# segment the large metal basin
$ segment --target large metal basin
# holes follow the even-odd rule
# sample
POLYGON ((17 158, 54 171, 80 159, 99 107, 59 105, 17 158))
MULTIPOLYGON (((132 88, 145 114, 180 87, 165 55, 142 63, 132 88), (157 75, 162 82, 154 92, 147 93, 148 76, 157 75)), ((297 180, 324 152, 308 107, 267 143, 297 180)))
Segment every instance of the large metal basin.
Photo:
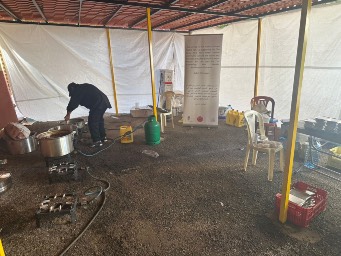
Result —
POLYGON ((8 137, 9 136, 4 136, 4 138, 6 142, 7 148, 10 153, 10 154, 14 155, 23 154, 29 153, 36 150, 37 148, 36 132, 31 132, 30 136, 27 138, 19 140, 14 140, 8 137))
POLYGON ((46 157, 58 157, 66 155, 70 153, 74 150, 73 141, 74 132, 70 131, 60 130, 53 130, 45 132, 44 132, 37 135, 37 138, 39 142, 40 151, 43 156, 46 157))

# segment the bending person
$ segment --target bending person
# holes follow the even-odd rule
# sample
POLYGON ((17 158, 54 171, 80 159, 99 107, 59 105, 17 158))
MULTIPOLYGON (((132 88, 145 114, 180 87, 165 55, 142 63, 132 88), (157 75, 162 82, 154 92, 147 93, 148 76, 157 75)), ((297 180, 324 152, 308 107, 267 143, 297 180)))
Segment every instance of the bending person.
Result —
POLYGON ((106 136, 104 125, 104 119, 103 117, 106 109, 111 108, 111 105, 107 96, 103 92, 93 85, 86 83, 82 84, 70 83, 68 86, 69 96, 71 97, 67 107, 67 113, 64 118, 66 122, 70 119, 71 112, 76 109, 80 105, 85 107, 90 110, 88 119, 88 123, 89 129, 93 143, 90 147, 99 147, 103 145, 103 142, 107 141, 106 136))

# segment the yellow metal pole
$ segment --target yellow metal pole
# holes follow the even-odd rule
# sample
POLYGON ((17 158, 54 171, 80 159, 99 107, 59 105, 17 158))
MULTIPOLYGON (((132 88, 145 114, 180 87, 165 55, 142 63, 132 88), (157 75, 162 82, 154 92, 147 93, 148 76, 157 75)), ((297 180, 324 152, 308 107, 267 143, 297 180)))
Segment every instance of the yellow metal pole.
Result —
POLYGON ((292 174, 293 163, 295 146, 297 130, 299 110, 304 68, 305 59, 307 42, 309 27, 309 22, 311 7, 311 0, 302 0, 302 5, 300 27, 297 52, 295 71, 293 88, 291 108, 290 121, 288 136, 287 152, 285 162, 285 170, 283 183, 282 188, 282 195, 280 207, 280 214, 279 218, 280 222, 285 223, 287 219, 288 205, 292 174))
POLYGON ((149 52, 150 67, 151 77, 152 90, 153 106, 153 113, 155 116, 157 121, 156 97, 156 91, 155 87, 154 70, 153 60, 152 41, 152 36, 151 23, 150 12, 150 8, 147 8, 146 10, 147 16, 148 34, 149 52))
POLYGON ((2 245, 1 238, 0 240, 0 256, 5 256, 5 253, 2 245))
POLYGON ((107 27, 106 31, 107 33, 108 49, 110 62, 110 66, 112 79, 112 84, 114 96, 114 100, 116 113, 116 116, 118 116, 118 107, 117 96, 115 80, 114 72, 114 68, 112 54, 111 45, 110 32, 110 31, 107 27))
POLYGON ((259 72, 260 54, 261 41, 262 25, 262 20, 260 17, 258 20, 258 27, 257 44, 256 62, 255 74, 255 78, 254 93, 254 97, 258 96, 259 72))

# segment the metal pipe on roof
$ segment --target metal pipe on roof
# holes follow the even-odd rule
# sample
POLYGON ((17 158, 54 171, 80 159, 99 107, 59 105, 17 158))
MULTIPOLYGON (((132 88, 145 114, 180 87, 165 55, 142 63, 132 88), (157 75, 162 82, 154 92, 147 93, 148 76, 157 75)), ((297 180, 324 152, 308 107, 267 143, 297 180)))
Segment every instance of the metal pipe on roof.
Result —
POLYGON ((292 97, 290 117, 290 122, 288 134, 287 153, 286 153, 284 174, 282 188, 282 195, 280 205, 280 213, 279 218, 280 222, 285 223, 287 219, 288 208, 293 166, 294 162, 294 155, 296 140, 300 102, 301 93, 303 81, 304 66, 305 60, 309 28, 309 23, 312 3, 311 0, 303 0, 302 5, 300 25, 298 42, 295 71, 292 97))
POLYGON ((183 12, 193 14, 204 14, 220 16, 229 16, 244 17, 249 18, 252 16, 236 14, 235 12, 217 12, 201 10, 184 8, 165 5, 149 4, 137 2, 130 2, 119 0, 90 0, 93 2, 98 2, 116 4, 127 6, 133 6, 149 8, 157 9, 168 10, 183 12))
POLYGON ((113 13, 109 19, 108 18, 107 22, 105 22, 104 26, 106 26, 116 15, 120 10, 122 7, 123 6, 119 6, 113 13))
POLYGON ((81 11, 83 0, 79 0, 79 6, 78 21, 78 27, 80 24, 80 20, 81 16, 80 18, 81 14, 81 11))
POLYGON ((47 19, 41 9, 38 5, 35 0, 32 0, 33 3, 43 19, 44 19, 46 23, 48 23, 47 19))
POLYGON ((0 2, 0 8, 1 8, 6 12, 14 19, 20 21, 21 21, 19 18, 10 11, 2 4, 0 2))

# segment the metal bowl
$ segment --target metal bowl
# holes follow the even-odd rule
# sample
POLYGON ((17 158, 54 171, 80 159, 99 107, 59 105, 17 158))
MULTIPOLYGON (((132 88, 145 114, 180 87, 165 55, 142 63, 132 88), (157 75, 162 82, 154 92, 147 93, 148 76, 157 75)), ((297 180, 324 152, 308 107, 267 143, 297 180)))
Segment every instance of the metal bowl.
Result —
POLYGON ((12 184, 12 182, 11 173, 7 172, 0 172, 0 193, 4 192, 10 188, 12 184))

